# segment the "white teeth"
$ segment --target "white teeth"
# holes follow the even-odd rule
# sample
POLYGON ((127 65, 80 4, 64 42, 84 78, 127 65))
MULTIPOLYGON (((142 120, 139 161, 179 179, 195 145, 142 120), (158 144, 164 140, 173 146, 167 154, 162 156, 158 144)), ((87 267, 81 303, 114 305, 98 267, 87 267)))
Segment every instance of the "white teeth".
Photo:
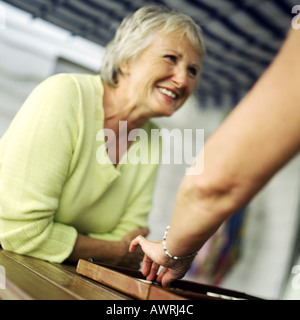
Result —
POLYGON ((177 95, 171 91, 166 89, 167 88, 160 88, 159 86, 158 90, 162 93, 174 99, 176 99, 177 95))

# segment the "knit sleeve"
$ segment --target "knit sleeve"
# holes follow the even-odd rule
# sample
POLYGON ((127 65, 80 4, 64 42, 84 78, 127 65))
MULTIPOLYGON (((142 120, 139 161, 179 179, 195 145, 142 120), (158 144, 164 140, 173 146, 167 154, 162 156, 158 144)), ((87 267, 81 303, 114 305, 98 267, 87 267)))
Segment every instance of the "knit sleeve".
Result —
POLYGON ((66 75, 57 75, 49 78, 39 85, 26 100, 0 143, 1 160, 0 181, 0 239, 2 247, 6 250, 50 261, 59 263, 66 259, 72 251, 77 238, 77 232, 74 227, 55 222, 54 215, 59 205, 60 194, 67 178, 72 155, 78 134, 77 115, 79 100, 76 82, 66 75))

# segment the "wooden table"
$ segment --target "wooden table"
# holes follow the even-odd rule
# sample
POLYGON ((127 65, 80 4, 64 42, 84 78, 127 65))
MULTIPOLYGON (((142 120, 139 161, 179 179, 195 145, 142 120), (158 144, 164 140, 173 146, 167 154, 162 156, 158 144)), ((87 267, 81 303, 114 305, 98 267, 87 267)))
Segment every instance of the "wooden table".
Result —
POLYGON ((1 289, 3 282, 0 288, 0 300, 90 300, 131 300, 132 298, 124 294, 78 274, 76 271, 76 265, 51 263, 41 260, 12 253, 0 249, 0 266, 3 274, 3 269, 5 274, 5 289, 1 289))

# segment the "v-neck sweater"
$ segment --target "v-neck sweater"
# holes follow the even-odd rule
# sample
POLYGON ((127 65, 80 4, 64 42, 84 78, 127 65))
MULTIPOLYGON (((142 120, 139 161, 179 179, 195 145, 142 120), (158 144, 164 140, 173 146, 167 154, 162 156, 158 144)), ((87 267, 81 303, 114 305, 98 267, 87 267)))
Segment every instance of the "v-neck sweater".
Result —
MULTIPOLYGON (((49 261, 61 263, 70 255, 74 247, 78 233, 109 241, 119 241, 129 232, 139 227, 147 227, 147 218, 152 206, 152 197, 158 166, 157 161, 141 161, 137 163, 125 162, 114 166, 105 150, 105 142, 101 138, 104 134, 104 119, 103 98, 104 90, 100 75, 74 74, 59 74, 50 77, 37 86, 24 103, 13 120, 10 126, 0 141, 0 241, 3 249, 49 261)), ((142 129, 147 133, 149 139, 141 150, 148 150, 148 155, 160 155, 160 143, 151 143, 151 130, 158 128, 149 120, 142 129)))

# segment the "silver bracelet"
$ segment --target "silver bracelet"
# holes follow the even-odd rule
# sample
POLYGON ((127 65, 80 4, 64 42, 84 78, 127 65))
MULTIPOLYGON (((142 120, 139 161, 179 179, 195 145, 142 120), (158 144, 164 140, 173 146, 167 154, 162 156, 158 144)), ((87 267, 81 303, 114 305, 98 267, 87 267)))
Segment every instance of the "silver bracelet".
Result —
POLYGON ((170 258, 176 260, 180 260, 189 258, 193 257, 197 255, 198 251, 197 251, 194 253, 189 255, 178 257, 179 256, 174 256, 168 252, 167 248, 166 247, 166 240, 169 228, 171 227, 169 226, 167 226, 164 234, 163 241, 163 248, 165 255, 166 255, 170 258))

